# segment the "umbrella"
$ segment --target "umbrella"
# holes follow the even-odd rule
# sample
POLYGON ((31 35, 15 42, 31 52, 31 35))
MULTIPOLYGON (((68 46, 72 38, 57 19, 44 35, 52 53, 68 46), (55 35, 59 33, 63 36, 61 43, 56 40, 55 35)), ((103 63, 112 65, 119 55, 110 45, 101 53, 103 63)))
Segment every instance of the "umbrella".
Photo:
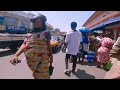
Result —
POLYGON ((84 27, 82 27, 79 31, 82 33, 89 33, 89 29, 88 29, 84 27))

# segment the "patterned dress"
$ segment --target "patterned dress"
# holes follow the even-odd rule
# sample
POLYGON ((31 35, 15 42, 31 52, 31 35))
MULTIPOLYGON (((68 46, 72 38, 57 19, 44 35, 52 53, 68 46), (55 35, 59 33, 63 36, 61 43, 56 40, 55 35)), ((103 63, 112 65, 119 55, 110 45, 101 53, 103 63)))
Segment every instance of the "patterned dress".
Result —
POLYGON ((107 63, 110 59, 110 50, 111 50, 114 43, 113 42, 110 38, 103 38, 101 41, 101 46, 98 50, 98 56, 97 61, 103 63, 107 63))
POLYGON ((49 31, 47 30, 37 33, 28 34, 28 37, 25 39, 24 44, 27 46, 25 50, 24 49, 24 53, 26 57, 27 63, 29 67, 33 72, 33 74, 34 78, 41 79, 50 79, 49 72, 49 54, 48 47, 46 43, 46 41, 51 39, 51 36, 49 31))

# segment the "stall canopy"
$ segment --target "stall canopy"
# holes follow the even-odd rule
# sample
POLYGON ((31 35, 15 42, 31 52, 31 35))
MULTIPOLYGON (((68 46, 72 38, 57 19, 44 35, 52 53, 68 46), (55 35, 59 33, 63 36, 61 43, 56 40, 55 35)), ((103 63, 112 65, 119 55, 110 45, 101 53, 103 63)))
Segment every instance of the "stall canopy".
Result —
POLYGON ((105 27, 118 24, 119 22, 120 24, 120 16, 118 17, 116 17, 103 22, 99 24, 92 28, 90 28, 90 32, 91 31, 103 30, 105 27))
POLYGON ((85 27, 83 27, 78 30, 82 33, 88 33, 89 31, 90 30, 85 27))
POLYGON ((87 29, 89 28, 84 27, 82 27, 82 28, 78 30, 82 33, 90 33, 95 31, 92 30, 87 29))

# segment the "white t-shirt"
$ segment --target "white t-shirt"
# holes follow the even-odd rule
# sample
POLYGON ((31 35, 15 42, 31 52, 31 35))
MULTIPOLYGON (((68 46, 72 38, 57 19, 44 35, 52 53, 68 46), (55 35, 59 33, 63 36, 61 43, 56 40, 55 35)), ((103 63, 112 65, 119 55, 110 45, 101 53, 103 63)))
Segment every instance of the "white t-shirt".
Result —
POLYGON ((77 55, 77 54, 79 50, 80 43, 82 40, 82 34, 80 32, 76 31, 70 31, 66 36, 65 42, 67 43, 67 47, 66 52, 67 54, 76 55, 77 55))

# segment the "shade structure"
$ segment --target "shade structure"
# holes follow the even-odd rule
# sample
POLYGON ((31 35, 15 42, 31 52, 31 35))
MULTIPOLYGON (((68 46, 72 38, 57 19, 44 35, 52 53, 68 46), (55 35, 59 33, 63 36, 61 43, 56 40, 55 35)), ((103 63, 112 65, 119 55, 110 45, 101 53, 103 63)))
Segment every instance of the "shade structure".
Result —
POLYGON ((78 30, 82 33, 89 33, 89 29, 85 28, 87 27, 82 27, 82 28, 78 30))
POLYGON ((105 21, 91 28, 90 27, 90 31, 98 31, 102 30, 106 27, 113 25, 119 24, 120 22, 120 16, 118 17, 116 17, 105 21))

